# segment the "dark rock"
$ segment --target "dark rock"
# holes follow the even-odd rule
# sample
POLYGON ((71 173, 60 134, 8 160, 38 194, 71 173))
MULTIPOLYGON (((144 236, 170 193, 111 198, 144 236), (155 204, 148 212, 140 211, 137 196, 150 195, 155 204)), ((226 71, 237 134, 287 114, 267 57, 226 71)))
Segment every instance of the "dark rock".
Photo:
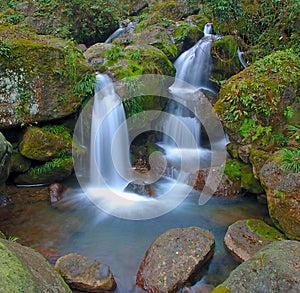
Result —
POLYGON ((300 173, 294 173, 290 171, 282 171, 280 160, 281 153, 280 151, 273 154, 267 162, 262 168, 260 172, 260 179, 265 189, 267 195, 268 207, 270 216, 277 228, 283 231, 288 238, 300 240, 300 173))
POLYGON ((187 228, 183 228, 171 229, 159 236, 147 250, 139 266, 136 279, 136 284, 148 292, 154 293, 165 292, 175 292, 184 286, 184 285, 192 274, 196 272, 200 267, 212 257, 214 246, 214 237, 212 233, 203 229, 196 227, 189 227, 187 228))
POLYGON ((59 201, 63 198, 63 194, 66 189, 62 184, 58 183, 53 183, 55 184, 51 184, 48 188, 50 201, 51 203, 55 203, 59 201))
POLYGON ((14 152, 12 153, 11 162, 11 167, 10 172, 23 173, 29 170, 29 169, 31 165, 31 160, 30 160, 27 158, 16 152, 14 152))
POLYGON ((55 292, 64 293, 71 293, 70 289, 66 284, 61 277, 45 259, 38 253, 32 249, 14 242, 10 242, 0 238, 0 280, 1 286, 0 291, 1 293, 14 292, 20 292, 33 293, 42 292, 57 293, 55 292))
POLYGON ((263 222, 262 220, 256 219, 250 219, 248 220, 240 220, 229 226, 224 238, 224 244, 227 250, 233 255, 236 260, 241 261, 246 261, 262 248, 272 242, 280 240, 285 237, 279 231, 263 222))
POLYGON ((284 240, 282 241, 274 242, 268 245, 255 254, 252 258, 238 266, 234 271, 232 271, 228 279, 212 291, 212 293, 228 292, 235 293, 267 293, 271 292, 286 293, 296 293, 300 292, 300 276, 299 272, 300 266, 300 242, 288 240, 284 240))
POLYGON ((0 132, 0 200, 1 202, 1 198, 4 194, 3 195, 6 180, 7 180, 10 170, 10 161, 12 153, 12 147, 11 145, 0 132))
POLYGON ((71 288, 89 292, 100 292, 113 291, 116 287, 116 283, 114 279, 113 275, 109 267, 96 260, 92 259, 76 254, 72 253, 64 256, 58 259, 55 265, 56 270, 62 275, 71 288))

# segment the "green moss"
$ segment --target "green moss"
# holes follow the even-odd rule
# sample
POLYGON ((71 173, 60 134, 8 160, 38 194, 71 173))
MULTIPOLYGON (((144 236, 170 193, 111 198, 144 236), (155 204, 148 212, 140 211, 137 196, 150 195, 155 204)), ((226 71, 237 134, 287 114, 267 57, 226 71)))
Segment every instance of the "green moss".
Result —
POLYGON ((239 161, 235 159, 226 159, 225 167, 224 172, 228 177, 231 181, 236 182, 240 182, 241 180, 241 170, 246 164, 239 161))
POLYGON ((30 271, 20 260, 16 254, 7 247, 4 243, 0 241, 0 281, 1 285, 0 292, 18 292, 35 293, 40 291, 38 284, 36 284, 34 277, 30 271))
POLYGON ((254 175, 252 171, 252 167, 249 165, 247 165, 241 168, 241 183, 242 187, 246 189, 248 191, 254 194, 260 194, 264 192, 264 190, 260 183, 254 176, 254 175))
POLYGON ((260 220, 254 219, 250 219, 246 221, 246 225, 252 230, 256 233, 263 237, 272 241, 276 241, 285 238, 283 234, 278 231, 278 230, 268 225, 264 222, 260 220))
POLYGON ((218 286, 211 291, 211 293, 231 293, 231 290, 226 287, 222 285, 220 285, 218 286))

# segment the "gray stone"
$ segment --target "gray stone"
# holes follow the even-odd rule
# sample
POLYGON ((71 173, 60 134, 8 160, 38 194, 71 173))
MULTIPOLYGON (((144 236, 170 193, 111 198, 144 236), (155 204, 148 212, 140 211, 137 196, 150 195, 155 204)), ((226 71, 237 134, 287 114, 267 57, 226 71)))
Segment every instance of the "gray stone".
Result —
POLYGON ((221 292, 242 293, 268 293, 272 292, 283 293, 296 293, 300 292, 300 241, 284 240, 282 241, 274 242, 268 245, 257 253, 249 260, 243 263, 234 270, 230 275, 228 279, 211 292, 213 293, 221 292))
POLYGON ((2 193, 3 196, 3 192, 6 180, 7 180, 10 170, 10 160, 12 152, 12 148, 11 144, 7 141, 1 132, 0 133, 0 198, 2 193))
POLYGON ((113 275, 109 266, 101 263, 100 261, 82 256, 81 255, 72 253, 64 256, 58 259, 55 265, 55 267, 58 271, 64 278, 71 288, 89 292, 100 292, 113 291, 116 287, 116 283, 113 275))
POLYGON ((136 284, 148 292, 154 293, 165 292, 176 292, 185 285, 191 275, 198 270, 202 265, 208 261, 213 254, 214 246, 215 243, 213 234, 209 231, 196 227, 189 227, 187 228, 183 228, 171 229, 159 236, 147 250, 140 264, 136 279, 136 284))

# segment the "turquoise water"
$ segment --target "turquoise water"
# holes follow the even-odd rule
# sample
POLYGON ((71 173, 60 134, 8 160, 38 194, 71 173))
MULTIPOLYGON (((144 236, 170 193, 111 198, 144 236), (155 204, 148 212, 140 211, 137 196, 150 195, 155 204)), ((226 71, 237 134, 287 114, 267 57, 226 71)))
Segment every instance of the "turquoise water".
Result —
MULTIPOLYGON (((65 183, 70 187, 66 193, 62 201, 53 206, 45 202, 34 203, 16 218, 12 220, 11 227, 7 227, 10 234, 19 237, 19 242, 30 246, 42 252, 51 262, 55 262, 57 257, 70 253, 77 253, 97 259, 110 266, 117 282, 118 288, 115 292, 121 293, 134 292, 145 292, 135 287, 135 277, 138 266, 146 250, 159 235, 172 228, 196 226, 212 231, 215 235, 216 243, 214 257, 195 277, 195 281, 206 283, 215 286, 223 281, 228 275, 230 271, 238 265, 225 250, 223 244, 223 238, 229 225, 240 219, 254 218, 267 219, 268 215, 266 206, 260 204, 252 197, 230 200, 218 198, 213 198, 202 206, 198 205, 199 192, 194 191, 174 210, 164 215, 154 219, 137 221, 122 219, 108 215, 92 204, 83 193, 75 181, 65 183)), ((184 292, 197 292, 192 289, 184 292)))

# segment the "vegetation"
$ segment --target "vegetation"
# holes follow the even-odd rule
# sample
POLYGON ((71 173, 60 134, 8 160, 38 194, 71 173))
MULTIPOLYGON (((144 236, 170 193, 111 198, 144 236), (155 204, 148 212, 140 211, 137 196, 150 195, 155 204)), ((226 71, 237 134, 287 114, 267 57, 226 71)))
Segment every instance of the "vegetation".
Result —
POLYGON ((281 169, 285 172, 291 172, 295 173, 300 172, 300 150, 298 149, 281 148, 279 159, 281 164, 280 165, 281 169))

